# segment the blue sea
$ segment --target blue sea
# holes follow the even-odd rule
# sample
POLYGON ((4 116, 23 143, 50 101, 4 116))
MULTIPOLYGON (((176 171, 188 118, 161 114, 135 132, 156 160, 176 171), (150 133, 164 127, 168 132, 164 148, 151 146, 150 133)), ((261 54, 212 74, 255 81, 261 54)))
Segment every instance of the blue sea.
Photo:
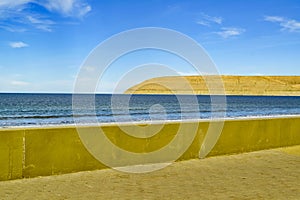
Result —
MULTIPOLYGON (((229 118, 248 117, 271 116, 300 115, 300 97, 250 96, 234 96, 220 97, 219 98, 226 101, 226 105, 223 101, 216 101, 212 102, 210 96, 201 95, 197 96, 181 95, 178 101, 178 96, 172 95, 117 95, 113 95, 114 99, 113 110, 112 107, 112 95, 108 94, 99 94, 95 95, 94 104, 94 109, 81 109, 80 112, 72 110, 72 94, 20 94, 2 93, 0 96, 0 127, 29 126, 54 125, 71 124, 79 121, 82 123, 92 123, 96 120, 100 123, 141 121, 158 120, 174 120, 197 119, 207 119, 219 116, 229 118)), ((89 98, 90 95, 82 95, 82 99, 89 98)))

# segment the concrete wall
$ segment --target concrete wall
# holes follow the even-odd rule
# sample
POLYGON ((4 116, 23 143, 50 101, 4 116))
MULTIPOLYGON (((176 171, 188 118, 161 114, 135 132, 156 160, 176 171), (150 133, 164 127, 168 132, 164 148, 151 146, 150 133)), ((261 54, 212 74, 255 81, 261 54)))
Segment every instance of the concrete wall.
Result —
MULTIPOLYGON (((76 128, 71 126, 67 127, 59 127, 24 128, 16 129, 0 129, 0 180, 7 180, 67 173, 86 170, 103 169, 107 167, 92 156, 84 146, 79 137, 76 128)), ((208 156, 212 156, 253 151, 270 148, 294 145, 300 144, 300 117, 292 118, 252 119, 226 120, 224 126, 222 133, 217 143, 208 156)), ((106 125, 101 127, 112 143, 128 151, 139 153, 146 153, 154 151, 167 145, 175 136, 179 126, 179 122, 169 122, 155 135, 146 139, 133 137, 128 135, 119 127, 115 125, 106 125)), ((186 122, 188 127, 196 124, 199 125, 196 135, 190 146, 178 160, 184 160, 198 157, 201 146, 209 125, 208 121, 200 122, 186 122)), ((126 128, 131 128, 133 132, 138 129, 131 124, 121 125, 126 128)), ((88 131, 98 127, 82 127, 88 131)), ((157 128, 162 124, 156 124, 148 127, 157 128)), ((111 157, 118 159, 122 159, 112 153, 111 157)), ((186 134, 189 134, 187 129, 186 134)))
POLYGON ((20 178, 24 177, 22 175, 24 156, 24 130, 1 130, 0 133, 0 180, 7 180, 20 178))
POLYGON ((210 156, 220 155, 254 151, 265 149, 288 146, 296 145, 300 145, 300 118, 277 118, 272 119, 264 119, 242 120, 232 120, 226 121, 221 135, 217 143, 209 155, 210 156))

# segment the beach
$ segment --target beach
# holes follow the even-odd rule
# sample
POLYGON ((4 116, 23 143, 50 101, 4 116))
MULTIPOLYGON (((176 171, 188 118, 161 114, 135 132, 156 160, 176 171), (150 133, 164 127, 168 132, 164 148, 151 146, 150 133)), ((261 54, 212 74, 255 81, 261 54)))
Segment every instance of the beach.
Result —
POLYGON ((300 146, 289 147, 227 156, 220 156, 203 159, 196 159, 174 163, 168 167, 158 171, 142 174, 132 174, 124 173, 109 169, 104 170, 80 172, 76 173, 54 176, 0 182, 0 195, 2 199, 52 199, 56 200, 69 199, 279 199, 298 199, 300 195, 300 146))
POLYGON ((179 1, 156 1, 28 0, 0 0, 0 200, 10 200, 125 199, 175 199, 300 200, 300 5, 300 1, 287 0, 283 1, 179 1))
MULTIPOLYGON (((0 199, 139 199, 297 199, 300 195, 300 144, 298 107, 295 114, 286 115, 248 116, 205 119, 171 120, 161 120, 92 124, 28 125, 24 126, 6 127, 0 129, 0 199), (146 173, 135 169, 147 166, 154 167, 156 162, 162 164, 168 160, 177 161, 159 169, 146 173), (103 157, 99 157, 88 144, 92 141, 104 142, 105 138, 112 143, 92 143, 92 146, 100 146, 103 157), (84 134, 96 134, 101 129, 106 137, 97 140, 93 138, 84 138, 84 134), (115 171, 121 167, 126 166, 133 169, 133 173, 127 173, 123 171, 115 171), (124 155, 115 148, 111 149, 110 145, 124 149, 128 154, 124 155), (210 128, 213 124, 220 125, 219 134, 215 128, 210 128), (146 157, 153 152, 159 152, 154 156, 146 157), (204 145, 207 153, 201 154, 204 145), (172 155, 178 151, 179 155, 172 155), (134 163, 139 166, 130 166, 134 163), (132 157, 136 155, 141 157, 132 157)), ((288 99, 280 97, 279 102, 283 100, 293 109, 292 102, 298 105, 297 100, 293 97, 288 99)), ((257 104, 248 104, 250 108, 257 104)), ((280 106, 272 110, 279 110, 280 106)), ((269 100, 264 97, 259 99, 269 100)), ((267 113, 263 108, 262 112, 267 113)))

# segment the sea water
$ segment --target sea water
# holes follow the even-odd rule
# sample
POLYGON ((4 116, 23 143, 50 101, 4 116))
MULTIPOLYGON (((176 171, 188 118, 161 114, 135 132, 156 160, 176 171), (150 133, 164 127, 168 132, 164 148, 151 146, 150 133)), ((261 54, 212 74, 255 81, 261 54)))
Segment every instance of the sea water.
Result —
POLYGON ((213 97, 202 95, 195 96, 189 95, 125 95, 97 94, 93 96, 94 100, 94 105, 93 109, 83 109, 79 112, 74 110, 72 106, 72 94, 12 94, 4 93, 0 95, 0 127, 25 126, 53 125, 72 124, 76 122, 85 123, 95 122, 95 118, 98 123, 143 121, 156 120, 176 120, 199 119, 208 119, 221 116, 227 118, 271 116, 300 115, 300 97, 276 96, 220 96, 218 102, 218 97, 213 97))

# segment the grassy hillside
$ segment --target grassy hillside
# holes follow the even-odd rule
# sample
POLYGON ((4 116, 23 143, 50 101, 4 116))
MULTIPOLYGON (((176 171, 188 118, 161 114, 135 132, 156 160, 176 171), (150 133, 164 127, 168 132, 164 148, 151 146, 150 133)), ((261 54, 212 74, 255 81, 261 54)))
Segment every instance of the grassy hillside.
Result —
POLYGON ((125 93, 130 94, 168 94, 172 93, 177 94, 223 94, 222 90, 223 86, 227 95, 268 95, 291 96, 300 96, 300 76, 226 76, 224 75, 220 78, 216 76, 183 76, 162 77, 150 79, 128 89, 125 93), (209 85, 210 91, 208 89, 207 85, 209 85), (218 81, 222 79, 222 82, 218 81), (219 83, 223 83, 223 85, 219 83))

